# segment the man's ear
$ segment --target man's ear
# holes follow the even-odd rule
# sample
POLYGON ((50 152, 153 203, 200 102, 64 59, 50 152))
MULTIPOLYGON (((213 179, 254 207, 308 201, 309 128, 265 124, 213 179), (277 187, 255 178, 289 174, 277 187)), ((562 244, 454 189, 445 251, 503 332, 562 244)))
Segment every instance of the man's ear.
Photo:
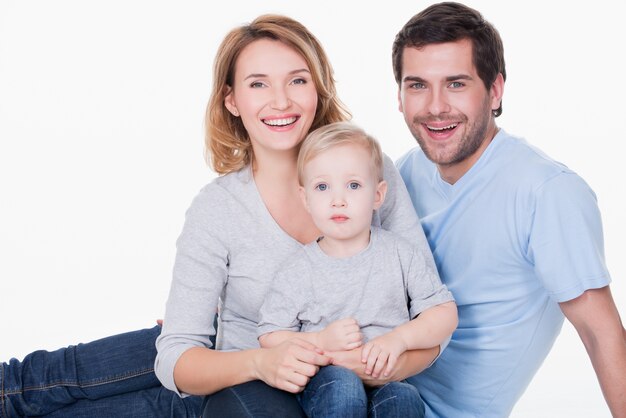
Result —
POLYGON ((307 212, 311 213, 310 212, 307 199, 305 190, 303 186, 299 186, 299 195, 304 207, 306 208, 307 212))
POLYGON ((493 83, 490 90, 491 108, 494 111, 500 107, 503 95, 505 81, 501 73, 499 73, 493 83))
POLYGON ((399 86, 398 88, 397 98, 398 102, 398 109, 402 114, 403 112, 403 108, 401 92, 401 88, 399 86))
POLYGON ((376 187, 375 197, 374 204, 374 209, 376 210, 380 208, 384 202, 388 188, 387 182, 383 180, 381 181, 380 181, 376 187))
POLYGON ((239 117, 239 112, 236 106, 232 87, 228 86, 225 87, 226 90, 226 94, 224 100, 224 104, 225 106, 233 116, 238 117, 239 117))

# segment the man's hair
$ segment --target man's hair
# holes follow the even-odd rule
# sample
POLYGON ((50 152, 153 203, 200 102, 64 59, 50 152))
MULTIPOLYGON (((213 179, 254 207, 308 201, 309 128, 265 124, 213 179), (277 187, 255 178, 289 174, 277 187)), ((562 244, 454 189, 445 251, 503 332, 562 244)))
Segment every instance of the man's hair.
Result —
POLYGON ((380 145, 375 138, 367 134, 364 130, 349 122, 336 122, 317 129, 309 134, 303 142, 300 149, 297 162, 298 179, 301 186, 304 186, 304 166, 310 161, 320 154, 339 146, 346 145, 355 145, 360 146, 367 150, 370 154, 370 165, 373 172, 378 181, 383 181, 383 157, 380 145))
MULTIPOLYGON (((421 48, 431 44, 454 42, 466 39, 470 40, 472 45, 472 60, 479 76, 489 91, 498 74, 502 74, 504 80, 506 80, 506 75, 503 46, 501 38, 498 32, 492 24, 485 20, 479 12, 463 4, 452 2, 444 2, 430 6, 411 18, 398 33, 394 41, 392 51, 393 71, 397 83, 401 85, 403 53, 406 47, 421 48)), ((499 108, 493 111, 495 117, 502 115, 502 103, 499 108)))

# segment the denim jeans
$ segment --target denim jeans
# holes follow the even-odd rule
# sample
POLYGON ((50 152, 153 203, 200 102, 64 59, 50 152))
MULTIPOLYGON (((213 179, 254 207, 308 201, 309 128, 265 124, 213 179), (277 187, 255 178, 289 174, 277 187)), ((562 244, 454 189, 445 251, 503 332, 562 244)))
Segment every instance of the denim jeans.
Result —
POLYGON ((419 418, 424 417, 424 406, 416 387, 405 382, 391 382, 381 387, 371 388, 365 387, 359 377, 349 369, 337 366, 327 366, 322 368, 310 381, 298 398, 303 409, 309 418, 334 417, 351 418, 374 417, 384 417, 419 418))
POLYGON ((153 372, 153 367, 156 354, 155 341, 160 332, 160 326, 152 328, 108 337, 88 343, 60 349, 52 352, 36 351, 26 356, 22 362, 12 358, 8 363, 2 363, 0 370, 0 418, 30 416, 65 417, 79 418, 84 417, 114 418, 134 417, 199 417, 203 398, 199 397, 181 398, 175 393, 163 388, 153 372))
POLYGON ((206 397, 203 408, 203 418, 217 417, 222 418, 252 417, 257 418, 275 418, 280 417, 297 418, 305 416, 296 398, 293 394, 274 388, 259 380, 255 380, 227 388, 206 397))

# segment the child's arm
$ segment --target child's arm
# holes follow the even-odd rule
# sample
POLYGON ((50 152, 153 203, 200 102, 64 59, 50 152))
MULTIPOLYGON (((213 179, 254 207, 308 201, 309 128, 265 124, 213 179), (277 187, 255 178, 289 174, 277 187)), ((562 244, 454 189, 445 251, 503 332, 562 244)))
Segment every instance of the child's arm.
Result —
POLYGON ((422 312, 414 319, 395 328, 391 331, 370 341, 364 345, 362 350, 361 361, 366 364, 366 373, 376 377, 380 376, 382 371, 384 377, 390 374, 395 366, 398 358, 404 351, 434 347, 445 341, 456 328, 458 323, 457 308, 455 302, 447 302, 427 309, 422 312))
POLYGON ((331 351, 350 350, 359 347, 362 342, 362 336, 360 329, 355 319, 349 318, 345 318, 333 322, 321 331, 317 332, 299 332, 282 330, 265 333, 259 337, 259 342, 262 348, 268 348, 273 347, 289 339, 298 338, 305 340, 326 351, 331 351))

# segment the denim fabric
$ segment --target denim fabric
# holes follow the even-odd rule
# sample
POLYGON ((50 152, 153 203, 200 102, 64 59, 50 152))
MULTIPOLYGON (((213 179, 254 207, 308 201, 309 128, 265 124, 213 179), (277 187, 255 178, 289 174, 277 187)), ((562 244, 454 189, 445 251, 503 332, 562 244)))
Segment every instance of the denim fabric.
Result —
POLYGON ((259 380, 257 380, 226 388, 205 398, 202 418, 209 418, 213 417, 226 418, 252 417, 257 418, 272 418, 283 417, 296 418, 305 416, 295 396, 291 394, 272 387, 259 380))
POLYGON ((156 354, 155 341, 160 332, 159 326, 153 328, 116 335, 88 343, 60 349, 52 352, 36 351, 26 356, 22 362, 12 358, 8 363, 2 363, 0 370, 0 418, 28 416, 75 417, 197 417, 200 412, 202 399, 198 397, 179 398, 176 394, 163 388, 152 370, 156 354))
POLYGON ((405 382, 392 382, 378 388, 366 388, 356 374, 350 370, 339 366, 325 366, 311 380, 302 393, 298 395, 300 403, 307 416, 312 418, 333 417, 358 418, 367 417, 383 417, 420 418, 424 417, 424 405, 416 388, 405 382))

